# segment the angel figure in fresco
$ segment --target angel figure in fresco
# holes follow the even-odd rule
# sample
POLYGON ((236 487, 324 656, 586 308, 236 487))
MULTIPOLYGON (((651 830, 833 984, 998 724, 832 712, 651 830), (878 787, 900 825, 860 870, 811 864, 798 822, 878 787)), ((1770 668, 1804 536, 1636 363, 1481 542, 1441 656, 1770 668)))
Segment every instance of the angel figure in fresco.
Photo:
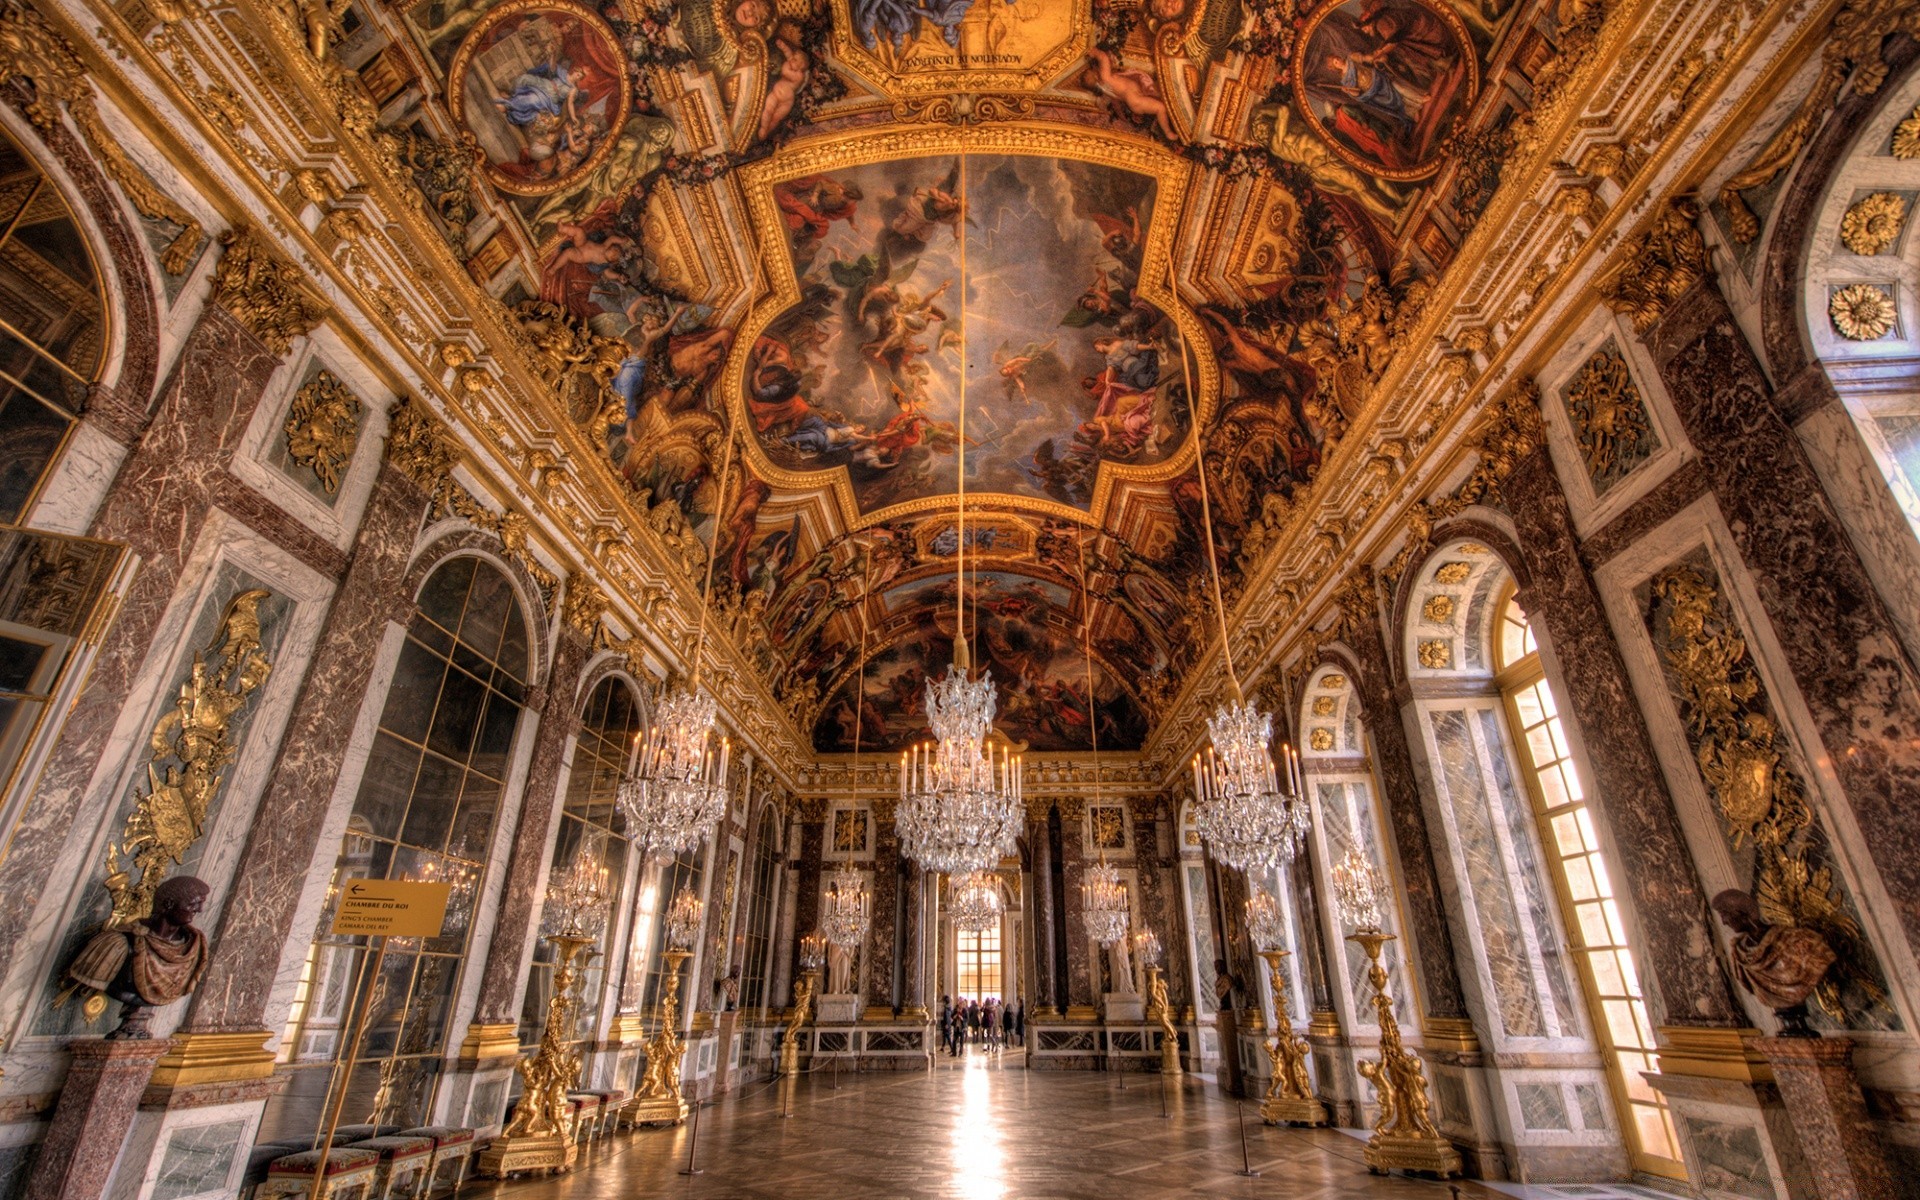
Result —
POLYGON ((916 255, 930 242, 935 231, 944 226, 958 240, 965 207, 959 196, 958 161, 940 183, 914 188, 907 203, 891 220, 889 230, 896 240, 916 255))
POLYGON ((858 185, 840 181, 826 175, 811 175, 776 185, 773 194, 796 248, 826 238, 833 221, 844 221, 852 225, 858 202, 865 198, 858 185))
POLYGON ((993 358, 1003 385, 1006 397, 1010 401, 1017 397, 1023 403, 1031 404, 1032 400, 1027 388, 1026 373, 1039 357, 1054 350, 1058 343, 1057 337, 1042 345, 1030 341, 1018 354, 1009 354, 1006 343, 994 353, 993 358))
POLYGON ((936 304, 952 285, 949 278, 926 296, 884 282, 868 292, 861 302, 857 315, 863 323, 877 307, 878 336, 861 347, 867 357, 886 366, 897 375, 903 372, 909 360, 927 352, 928 346, 914 339, 934 323, 948 321, 948 313, 936 304))
POLYGON ((1151 121, 1163 136, 1170 138, 1175 136, 1169 117, 1167 105, 1152 74, 1144 70, 1122 66, 1104 48, 1096 47, 1090 51, 1089 64, 1081 79, 1082 86, 1117 103, 1138 120, 1151 121))
POLYGON ((567 307, 576 316, 589 316, 597 307, 586 302, 599 276, 606 268, 626 261, 636 244, 632 238, 608 228, 589 230, 584 226, 562 221, 556 227, 562 241, 542 265, 540 299, 567 307))

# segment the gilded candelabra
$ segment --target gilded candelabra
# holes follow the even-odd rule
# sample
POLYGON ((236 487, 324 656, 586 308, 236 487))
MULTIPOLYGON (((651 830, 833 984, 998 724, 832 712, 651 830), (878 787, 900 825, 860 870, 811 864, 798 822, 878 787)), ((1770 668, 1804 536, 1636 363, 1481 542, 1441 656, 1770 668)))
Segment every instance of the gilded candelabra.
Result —
POLYGON ((1394 1169, 1430 1173, 1443 1178, 1460 1175, 1464 1167, 1459 1153, 1434 1125, 1423 1066, 1417 1056, 1405 1050, 1387 986, 1388 976, 1381 962, 1381 948, 1395 936, 1381 931, 1381 900, 1385 889, 1378 872, 1358 847, 1351 847, 1331 871, 1335 902, 1343 920, 1357 928, 1347 939, 1361 945, 1370 963, 1367 977, 1380 1031, 1380 1060, 1359 1063, 1360 1074, 1375 1086, 1378 1108, 1373 1133, 1362 1154, 1371 1172, 1382 1175, 1394 1169))
POLYGON ((1327 1123, 1325 1105, 1315 1097, 1307 1068, 1308 1043, 1294 1031, 1288 1010, 1288 990, 1281 963, 1291 952, 1281 949, 1271 949, 1258 952, 1267 965, 1274 999, 1274 1037, 1265 1044, 1271 1065, 1271 1083, 1259 1112, 1263 1121, 1271 1126, 1283 1123, 1320 1127, 1327 1123))
POLYGON ((783 1036, 779 1070, 781 1074, 790 1077, 798 1072, 798 1033, 809 1019, 824 956, 825 938, 811 934, 801 939, 801 976, 794 986, 793 1002, 783 1036))
POLYGON ((646 1046, 647 1063, 630 1120, 635 1124, 677 1124, 686 1118, 688 1107, 682 1092, 681 1069, 684 1044, 678 1032, 678 997, 681 967, 691 955, 689 951, 675 948, 664 951, 665 969, 663 977, 659 1029, 646 1046))
POLYGON ((1143 929, 1134 936, 1136 949, 1146 969, 1150 1014, 1161 1029, 1161 1072, 1163 1076, 1177 1076, 1183 1073, 1177 1029, 1174 1023, 1166 980, 1159 971, 1162 951, 1158 936, 1150 929, 1143 929))
POLYGON ((576 957, 595 939, 581 934, 565 932, 548 936, 556 951, 552 988, 538 1050, 520 1061, 517 1068, 525 1085, 511 1120, 480 1158, 481 1173, 498 1176, 526 1170, 567 1171, 574 1163, 576 1146, 567 1094, 577 1080, 581 1064, 571 1039, 577 977, 576 957))

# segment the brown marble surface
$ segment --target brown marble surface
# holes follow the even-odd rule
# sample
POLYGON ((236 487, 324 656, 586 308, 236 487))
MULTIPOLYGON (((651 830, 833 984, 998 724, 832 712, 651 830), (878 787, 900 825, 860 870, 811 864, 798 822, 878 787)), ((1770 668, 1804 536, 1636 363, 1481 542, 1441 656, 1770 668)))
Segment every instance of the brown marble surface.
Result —
POLYGON ((1598 592, 1577 548, 1571 511, 1543 446, 1518 464, 1504 486, 1526 568, 1519 603, 1541 627, 1568 689, 1562 709, 1580 732, 1593 787, 1589 805, 1610 830, 1625 897, 1643 932, 1635 947, 1638 969, 1654 985, 1647 998, 1656 1025, 1742 1025, 1744 1018, 1713 949, 1715 938, 1705 894, 1598 592))
POLYGON ((208 972, 194 998, 182 1031, 266 1030, 266 1007, 283 946, 291 936, 304 941, 310 932, 291 929, 303 883, 311 869, 328 806, 387 624, 408 621, 413 604, 403 585, 411 546, 429 500, 419 487, 394 467, 383 466, 370 496, 344 580, 334 600, 302 685, 217 930, 212 938, 208 972))
MULTIPOLYGON (((539 883, 545 869, 551 824, 556 807, 561 803, 560 778, 566 744, 577 727, 576 687, 593 650, 587 640, 563 621, 555 646, 552 668, 545 681, 546 705, 540 712, 508 862, 506 879, 483 972, 475 1022, 487 1024, 510 1024, 517 1021, 521 1010, 521 969, 532 940, 538 936, 538 920, 545 894, 539 883)), ((690 1012, 698 997, 688 1000, 690 1012)))
POLYGON ((1035 935, 1034 958, 1035 968, 1034 1003, 1042 1009, 1055 1007, 1058 995, 1056 989, 1058 973, 1057 960, 1056 910, 1054 892, 1054 872, 1058 869, 1052 851, 1048 821, 1044 818, 1036 820, 1030 817, 1027 828, 1029 844, 1034 847, 1033 881, 1035 894, 1032 899, 1035 935))
POLYGON ((55 1111, 37 1151, 25 1193, 36 1200, 95 1200, 103 1196, 155 1062, 168 1047, 165 1039, 115 1041, 84 1039, 69 1043, 70 1067, 55 1111))
POLYGON ((1370 621, 1351 634, 1348 644, 1355 657, 1354 683, 1374 749, 1375 774, 1397 854, 1401 899, 1418 963, 1425 1016, 1463 1018, 1468 1016, 1450 932, 1442 905, 1438 875, 1405 725, 1393 693, 1386 646, 1376 622, 1370 621))
POLYGON ((1070 1005, 1093 1005, 1099 1002, 1095 981, 1097 967, 1090 961, 1089 946, 1084 923, 1082 886, 1086 864, 1082 820, 1063 813, 1061 831, 1062 863, 1065 891, 1064 897, 1065 945, 1067 964, 1067 991, 1070 1005))
POLYGON ((1747 1038, 1744 1043, 1768 1061, 1820 1200, 1892 1200, 1896 1193, 1886 1159, 1852 1066, 1853 1043, 1849 1038, 1747 1038))
POLYGON ((79 820, 88 788, 137 675, 156 648, 152 642, 211 507, 211 481, 222 474, 279 359, 221 308, 210 303, 188 335, 160 398, 156 417, 115 478, 88 535, 127 544, 141 562, 116 618, 104 638, 87 684, 74 704, 0 870, 0 977, 10 969, 57 858, 79 820))
MULTIPOLYGON (((825 842, 826 826, 823 820, 802 820, 798 825, 799 837, 794 849, 797 879, 797 890, 793 913, 793 937, 783 951, 790 956, 791 970, 789 978, 797 984, 800 977, 799 950, 800 939, 819 930, 820 922, 821 856, 825 842)), ((770 1003, 790 1003, 791 996, 770 997, 770 1003)))
POLYGON ((1911 947, 1920 950, 1920 677, 1897 640, 1885 607, 1795 434, 1773 406, 1767 380, 1711 278, 1680 300, 1647 336, 1662 377, 1690 440, 1705 460, 1714 492, 1801 694, 1862 828, 1872 832, 1867 845, 1911 947))
POLYGON ((869 1009, 890 1011, 893 1006, 896 957, 900 942, 896 935, 898 917, 897 906, 900 893, 900 844, 894 823, 890 820, 880 820, 876 813, 874 824, 875 857, 872 866, 872 909, 870 926, 862 955, 861 984, 869 1009))

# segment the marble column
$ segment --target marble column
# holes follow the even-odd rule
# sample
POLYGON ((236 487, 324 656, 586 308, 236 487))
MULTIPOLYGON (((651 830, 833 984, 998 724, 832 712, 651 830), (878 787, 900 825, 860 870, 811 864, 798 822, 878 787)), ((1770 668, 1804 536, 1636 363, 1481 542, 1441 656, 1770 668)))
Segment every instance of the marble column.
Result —
POLYGON ((1034 930, 1034 990, 1030 1006, 1036 1016, 1056 1006, 1056 943, 1055 939, 1053 873, 1056 869, 1048 820, 1043 815, 1037 819, 1029 812, 1028 835, 1034 850, 1034 893, 1031 902, 1034 930))
MULTIPOLYGON (((575 695, 583 668, 593 653, 589 641, 566 622, 560 622, 551 669, 541 691, 541 706, 507 867, 506 880, 483 973, 474 1025, 514 1026, 519 1019, 524 968, 538 931, 552 820, 561 801, 560 786, 566 747, 577 726, 575 695)), ((690 1011, 696 1000, 685 996, 690 1011)))
POLYGON ((1795 433, 1778 408, 1768 381, 1711 275, 1670 306, 1644 335, 1688 438, 1701 456, 1711 488, 1781 645, 1784 658, 1862 829, 1869 832, 1866 845, 1912 950, 1920 954, 1920 674, 1904 652, 1886 608, 1795 433))
MULTIPOLYGON (((1470 1019, 1443 904, 1437 865, 1423 807, 1406 722, 1392 689, 1387 648, 1371 603, 1363 619, 1350 620, 1345 640, 1358 661, 1354 682, 1371 738, 1375 774, 1394 843, 1399 874, 1397 882, 1411 940, 1411 957, 1418 964, 1424 1015, 1429 1018, 1470 1019)), ((1368 578, 1365 592, 1370 599, 1374 591, 1368 578)))
POLYGON ((55 885, 49 876, 69 839, 98 819, 83 812, 122 708, 148 656, 162 650, 152 643, 208 516, 229 491, 252 492, 227 488, 228 463, 280 358, 223 308, 210 301, 189 333, 155 407, 155 417, 123 464, 87 535, 124 544, 140 559, 139 568, 103 640, 84 689, 76 699, 0 867, 0 977, 6 976, 22 946, 36 907, 55 885))
POLYGON ((413 540, 430 502, 421 486, 390 463, 382 466, 359 530, 344 581, 332 605, 281 744, 280 754, 262 798, 211 948, 207 971, 177 1036, 189 1044, 205 1035, 258 1033, 257 1052, 269 1034, 266 1007, 285 944, 297 933, 292 928, 304 879, 314 867, 316 848, 371 671, 388 622, 406 623, 413 610, 405 579, 413 540))
POLYGON ((925 899, 927 874, 916 867, 911 867, 900 883, 905 893, 906 935, 904 942, 904 968, 905 990, 902 1000, 904 1016, 925 1016, 927 1007, 925 987, 926 959, 925 899))
POLYGON ((83 1039, 68 1043, 70 1066, 45 1137, 37 1151, 25 1194, 39 1200, 95 1200, 103 1196, 154 1064, 168 1044, 162 1040, 107 1040, 83 1039))
POLYGON ((1652 984, 1648 1000, 1656 1026, 1744 1026, 1746 1021, 1713 948, 1716 941, 1705 894, 1597 589, 1580 554, 1571 512, 1544 445, 1518 461, 1502 487, 1529 578, 1519 604, 1542 628, 1567 692, 1563 710, 1578 728, 1593 786, 1590 804, 1612 835, 1610 848, 1640 930, 1634 949, 1641 976, 1652 984))
MULTIPOLYGON (((795 902, 793 906, 793 936, 785 950, 792 969, 791 979, 797 984, 800 977, 799 959, 801 938, 819 932, 821 916, 822 857, 826 835, 824 805, 818 801, 806 802, 806 816, 799 824, 795 902)), ((875 909, 879 905, 876 886, 875 909)), ((868 946, 874 945, 870 932, 868 946)), ((791 995, 781 998, 791 1002, 791 995)))

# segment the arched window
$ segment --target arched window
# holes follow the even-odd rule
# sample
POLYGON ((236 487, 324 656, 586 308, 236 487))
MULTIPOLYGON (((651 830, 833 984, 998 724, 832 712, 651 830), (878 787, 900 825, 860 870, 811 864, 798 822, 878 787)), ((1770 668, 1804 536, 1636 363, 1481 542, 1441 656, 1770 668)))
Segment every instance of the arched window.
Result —
POLYGON ((53 184, 13 141, 0 132, 0 524, 17 523, 36 495, 102 368, 108 335, 107 311, 99 275, 86 239, 53 184))
MULTIPOLYGON (((627 879, 630 845, 616 799, 632 741, 641 724, 633 688, 623 680, 610 676, 595 686, 584 707, 550 866, 550 877, 567 869, 583 845, 605 865, 609 906, 601 949, 611 945, 620 932, 613 914, 619 913, 627 879)), ((531 1052, 540 1039, 551 994, 554 953, 552 942, 543 936, 537 941, 525 992, 518 1034, 522 1047, 531 1052)), ((577 1006, 575 1036, 583 1040, 596 1039, 605 992, 605 973, 611 959, 595 953, 582 973, 579 995, 585 1000, 577 1006)), ((558 932, 548 908, 543 904, 542 934, 558 932)))
POLYGON ((524 706, 530 657, 525 621, 506 575, 485 562, 467 556, 446 562, 426 580, 396 664, 325 906, 280 1053, 291 1069, 288 1085, 271 1101, 258 1139, 310 1134, 319 1122, 339 1056, 346 1053, 339 1018, 357 1000, 367 1005, 367 1031, 347 1072, 347 1112, 406 1126, 429 1121, 459 978, 467 957, 475 902, 502 801, 513 744, 524 706), (334 899, 350 878, 449 881, 454 891, 441 937, 390 940, 378 980, 366 978, 367 939, 333 936, 334 899), (357 957, 350 971, 334 965, 357 957))
POLYGON ((1544 674, 1533 629, 1509 589, 1500 607, 1498 638, 1498 680, 1537 816, 1599 1037, 1605 1051, 1616 1103, 1626 1116, 1628 1147, 1638 1169, 1685 1179, 1671 1117, 1660 1093, 1645 1082, 1642 1072, 1658 1071, 1656 1043, 1605 854, 1598 837, 1552 687, 1544 674))
POLYGON ((749 881, 744 963, 740 1007, 749 1011, 766 1008, 773 956, 774 882, 779 864, 778 829, 778 809, 770 804, 762 817, 752 853, 749 881))
MULTIPOLYGON (((645 936, 636 935, 632 961, 646 963, 640 982, 640 1009, 651 1019, 657 1015, 665 964, 666 916, 674 897, 684 888, 702 896, 708 842, 678 854, 657 869, 650 884, 643 886, 635 928, 645 936)), ((691 961, 684 969, 680 985, 680 1012, 683 1021, 689 1019, 696 1006, 689 997, 690 979, 694 965, 691 961)))

